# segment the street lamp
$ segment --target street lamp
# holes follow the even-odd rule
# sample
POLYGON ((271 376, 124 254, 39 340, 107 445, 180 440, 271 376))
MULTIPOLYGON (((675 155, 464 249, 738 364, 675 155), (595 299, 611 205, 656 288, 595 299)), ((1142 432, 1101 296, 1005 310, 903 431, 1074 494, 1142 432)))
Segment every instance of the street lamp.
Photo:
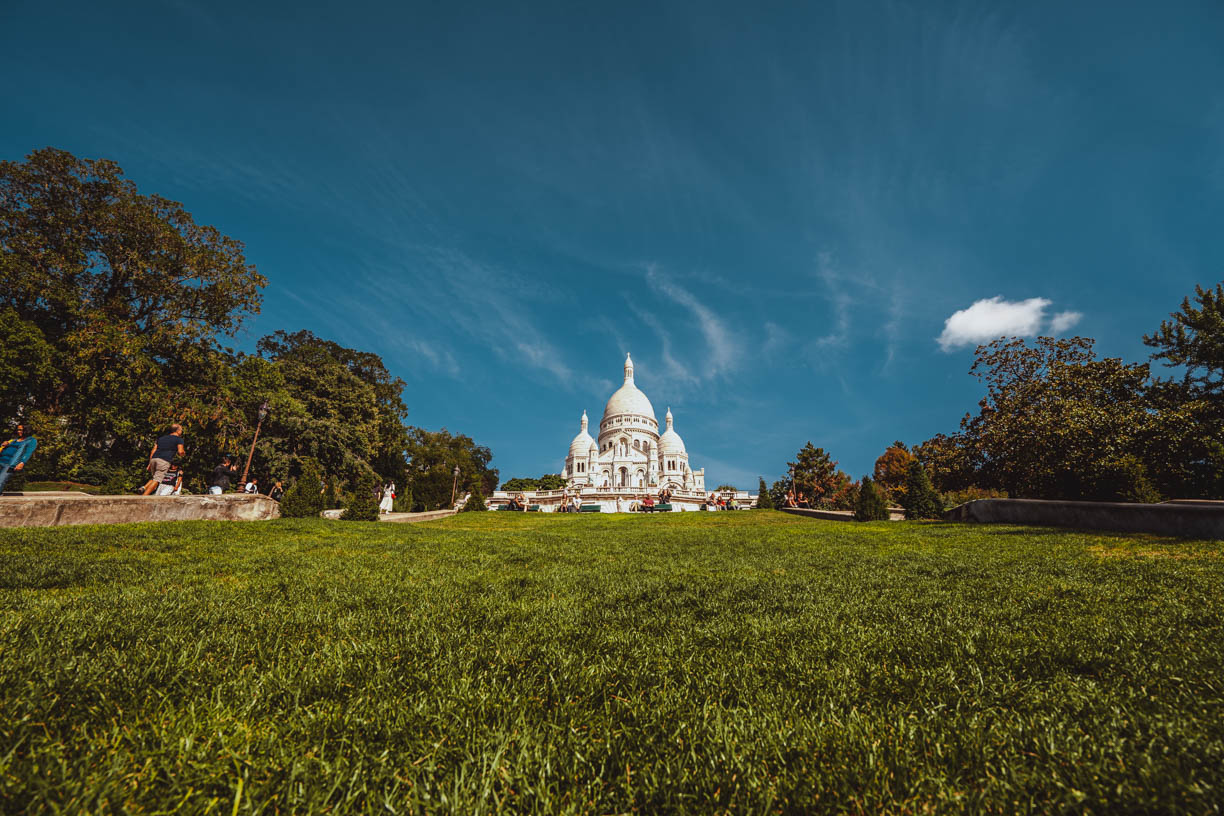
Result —
POLYGON ((456 465, 453 471, 454 480, 453 481, 451 506, 453 506, 455 502, 457 487, 457 480, 460 473, 460 468, 456 465))
POLYGON ((248 457, 241 479, 241 484, 245 486, 256 443, 258 438, 262 423, 268 414, 269 408, 268 404, 265 400, 261 405, 258 411, 258 419, 257 426, 248 457))

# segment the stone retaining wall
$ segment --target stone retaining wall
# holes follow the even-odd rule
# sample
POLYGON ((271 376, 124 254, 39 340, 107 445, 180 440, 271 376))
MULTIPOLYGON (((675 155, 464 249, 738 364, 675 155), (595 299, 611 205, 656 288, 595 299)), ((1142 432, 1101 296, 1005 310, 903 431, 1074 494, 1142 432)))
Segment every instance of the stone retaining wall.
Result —
POLYGON ((114 524, 160 521, 205 520, 255 521, 279 518, 279 503, 265 496, 237 494, 152 497, 134 496, 96 496, 63 493, 49 494, 28 493, 20 496, 0 495, 0 527, 60 526, 86 524, 114 524))
POLYGON ((1224 539, 1224 507, 1217 504, 1178 502, 1156 504, 1056 501, 1020 499, 982 499, 966 503, 945 512, 944 518, 951 521, 1069 527, 1082 529, 1146 533, 1200 539, 1224 539))

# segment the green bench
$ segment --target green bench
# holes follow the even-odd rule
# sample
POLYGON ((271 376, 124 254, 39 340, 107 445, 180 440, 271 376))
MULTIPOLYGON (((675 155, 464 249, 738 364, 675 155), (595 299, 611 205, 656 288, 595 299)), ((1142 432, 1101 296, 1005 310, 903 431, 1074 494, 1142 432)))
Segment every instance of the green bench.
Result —
POLYGON ((537 504, 535 505, 529 505, 527 508, 527 512, 541 512, 541 506, 537 504))
POLYGON ((673 510, 673 506, 669 503, 662 503, 642 508, 643 511, 648 512, 670 512, 673 510))
POLYGON ((600 505, 596 504, 590 505, 584 505, 580 506, 579 511, 581 513, 599 513, 602 509, 600 505))

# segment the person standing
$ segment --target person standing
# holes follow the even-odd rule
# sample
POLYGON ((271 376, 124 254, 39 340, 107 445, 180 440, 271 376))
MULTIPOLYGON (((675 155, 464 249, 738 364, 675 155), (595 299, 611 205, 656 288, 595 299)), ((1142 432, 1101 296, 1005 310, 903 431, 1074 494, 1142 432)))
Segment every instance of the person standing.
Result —
POLYGON ((208 491, 212 495, 220 495, 231 486, 230 478, 231 474, 235 473, 237 468, 236 464, 232 463, 229 456, 224 456, 219 464, 213 470, 208 491))
POLYGON ((182 436, 182 426, 176 423, 171 426, 169 433, 158 438, 151 452, 147 469, 150 474, 150 478, 143 488, 142 495, 149 496, 158 488, 174 460, 185 455, 184 440, 182 436))
POLYGON ((16 436, 0 444, 0 494, 12 473, 17 472, 22 472, 37 446, 37 440, 27 429, 24 423, 18 423, 16 431, 16 436))
POLYGON ((395 496, 395 484, 392 482, 384 487, 381 500, 379 506, 380 513, 389 513, 393 512, 393 503, 395 496))

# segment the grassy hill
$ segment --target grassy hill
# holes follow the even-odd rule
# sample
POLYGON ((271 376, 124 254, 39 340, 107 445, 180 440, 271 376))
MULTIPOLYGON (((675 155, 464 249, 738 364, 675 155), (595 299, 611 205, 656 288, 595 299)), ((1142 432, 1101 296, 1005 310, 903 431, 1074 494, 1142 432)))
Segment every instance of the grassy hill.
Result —
POLYGON ((422 526, 295 521, 0 530, 0 808, 6 811, 284 813, 313 812, 864 812, 1208 812, 1224 798, 1224 544, 1014 528, 909 523, 845 524, 756 512, 639 517, 472 514, 422 526))

